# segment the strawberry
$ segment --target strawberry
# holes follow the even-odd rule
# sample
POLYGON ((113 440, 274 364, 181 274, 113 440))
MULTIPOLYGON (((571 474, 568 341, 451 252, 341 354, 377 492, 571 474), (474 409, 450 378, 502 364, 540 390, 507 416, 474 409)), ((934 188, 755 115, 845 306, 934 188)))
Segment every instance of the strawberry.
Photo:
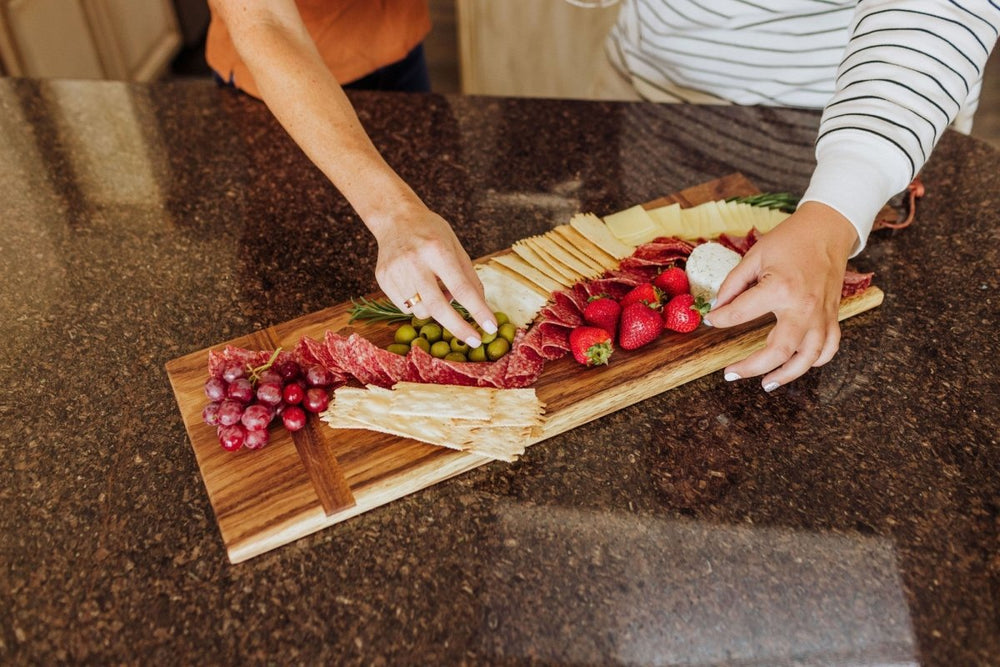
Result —
POLYGON ((578 326, 571 331, 569 337, 570 348, 575 359, 580 363, 586 366, 593 366, 607 363, 613 351, 612 338, 604 328, 588 326, 578 326))
POLYGON ((690 292, 690 286, 685 270, 673 265, 657 275, 653 282, 654 286, 660 289, 668 299, 690 292))
POLYGON ((663 315, 665 327, 670 330, 684 333, 688 333, 695 330, 701 322, 702 318, 711 309, 702 298, 696 299, 691 294, 685 293, 674 297, 665 306, 663 315))
POLYGON ((620 320, 619 343, 622 348, 628 350, 634 350, 655 340, 663 330, 663 318, 659 312, 641 302, 637 302, 624 306, 620 320))
POLYGON ((583 311, 583 319, 590 324, 602 328, 610 334, 612 340, 616 337, 619 318, 622 309, 619 303, 605 294, 601 294, 590 298, 583 311))
POLYGON ((628 305, 634 303, 642 303, 652 308, 659 308, 661 305, 661 295, 658 289, 651 283, 647 282, 638 284, 622 297, 619 302, 623 309, 628 305))

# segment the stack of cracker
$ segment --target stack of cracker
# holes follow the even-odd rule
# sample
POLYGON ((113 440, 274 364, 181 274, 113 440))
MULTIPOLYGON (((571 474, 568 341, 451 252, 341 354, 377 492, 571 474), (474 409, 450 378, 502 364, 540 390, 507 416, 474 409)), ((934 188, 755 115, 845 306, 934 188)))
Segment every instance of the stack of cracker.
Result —
POLYGON ((342 387, 336 390, 329 408, 320 417, 334 429, 368 429, 506 461, 513 461, 524 452, 526 446, 537 440, 544 410, 533 389, 507 389, 401 382, 388 389, 372 385, 366 388, 342 387))

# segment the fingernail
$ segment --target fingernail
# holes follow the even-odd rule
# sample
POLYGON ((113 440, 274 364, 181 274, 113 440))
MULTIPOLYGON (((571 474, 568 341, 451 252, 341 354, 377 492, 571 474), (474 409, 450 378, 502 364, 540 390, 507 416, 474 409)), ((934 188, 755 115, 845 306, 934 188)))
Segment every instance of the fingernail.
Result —
POLYGON ((740 375, 734 372, 727 372, 724 376, 725 380, 730 382, 742 379, 740 375))
POLYGON ((707 316, 703 316, 702 321, 703 324, 709 327, 713 326, 708 317, 707 316))
POLYGON ((470 346, 468 347, 474 348, 478 348, 481 344, 481 340, 476 336, 471 336, 465 340, 466 344, 470 346))
POLYGON ((492 334, 496 333, 498 329, 496 324, 492 321, 488 321, 482 325, 483 330, 488 334, 492 334))
POLYGON ((779 388, 780 384, 777 382, 771 381, 773 382, 768 383, 763 386, 764 391, 770 393, 779 388))

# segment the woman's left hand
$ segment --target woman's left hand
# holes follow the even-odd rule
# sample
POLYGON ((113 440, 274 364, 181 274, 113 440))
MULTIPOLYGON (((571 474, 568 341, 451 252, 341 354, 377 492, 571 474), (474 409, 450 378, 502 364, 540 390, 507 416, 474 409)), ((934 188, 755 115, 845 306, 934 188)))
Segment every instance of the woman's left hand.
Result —
POLYGON ((707 318, 714 327, 730 327, 773 313, 777 320, 763 348, 725 369, 726 380, 761 376, 762 387, 769 392, 801 376, 811 368, 825 364, 833 358, 839 347, 840 335, 838 312, 847 259, 857 241, 857 233, 849 221, 834 209, 817 202, 805 202, 788 218, 757 241, 723 282, 714 307, 707 318))

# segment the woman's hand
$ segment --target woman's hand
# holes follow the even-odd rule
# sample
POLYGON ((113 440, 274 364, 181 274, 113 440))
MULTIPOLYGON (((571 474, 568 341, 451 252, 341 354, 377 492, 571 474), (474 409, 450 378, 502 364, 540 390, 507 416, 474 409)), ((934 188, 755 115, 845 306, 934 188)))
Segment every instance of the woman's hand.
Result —
POLYGON ((411 208, 406 214, 395 216, 394 224, 374 226, 379 248, 376 278, 383 291, 404 312, 411 312, 418 318, 430 317, 474 348, 480 344, 480 335, 450 304, 452 299, 461 304, 488 334, 497 331, 495 317, 484 299, 482 284, 474 270, 470 259, 452 229, 442 217, 420 205, 411 208), (412 307, 406 302, 413 299, 412 307))
POLYGON ((722 284, 714 307, 708 318, 712 326, 727 327, 750 321, 772 312, 777 320, 763 348, 725 369, 725 378, 730 380, 763 375, 761 382, 764 389, 769 392, 801 376, 813 367, 822 365, 831 360, 839 348, 840 334, 838 311, 847 258, 857 241, 857 232, 848 220, 832 208, 817 202, 806 202, 792 215, 754 244, 722 284))

